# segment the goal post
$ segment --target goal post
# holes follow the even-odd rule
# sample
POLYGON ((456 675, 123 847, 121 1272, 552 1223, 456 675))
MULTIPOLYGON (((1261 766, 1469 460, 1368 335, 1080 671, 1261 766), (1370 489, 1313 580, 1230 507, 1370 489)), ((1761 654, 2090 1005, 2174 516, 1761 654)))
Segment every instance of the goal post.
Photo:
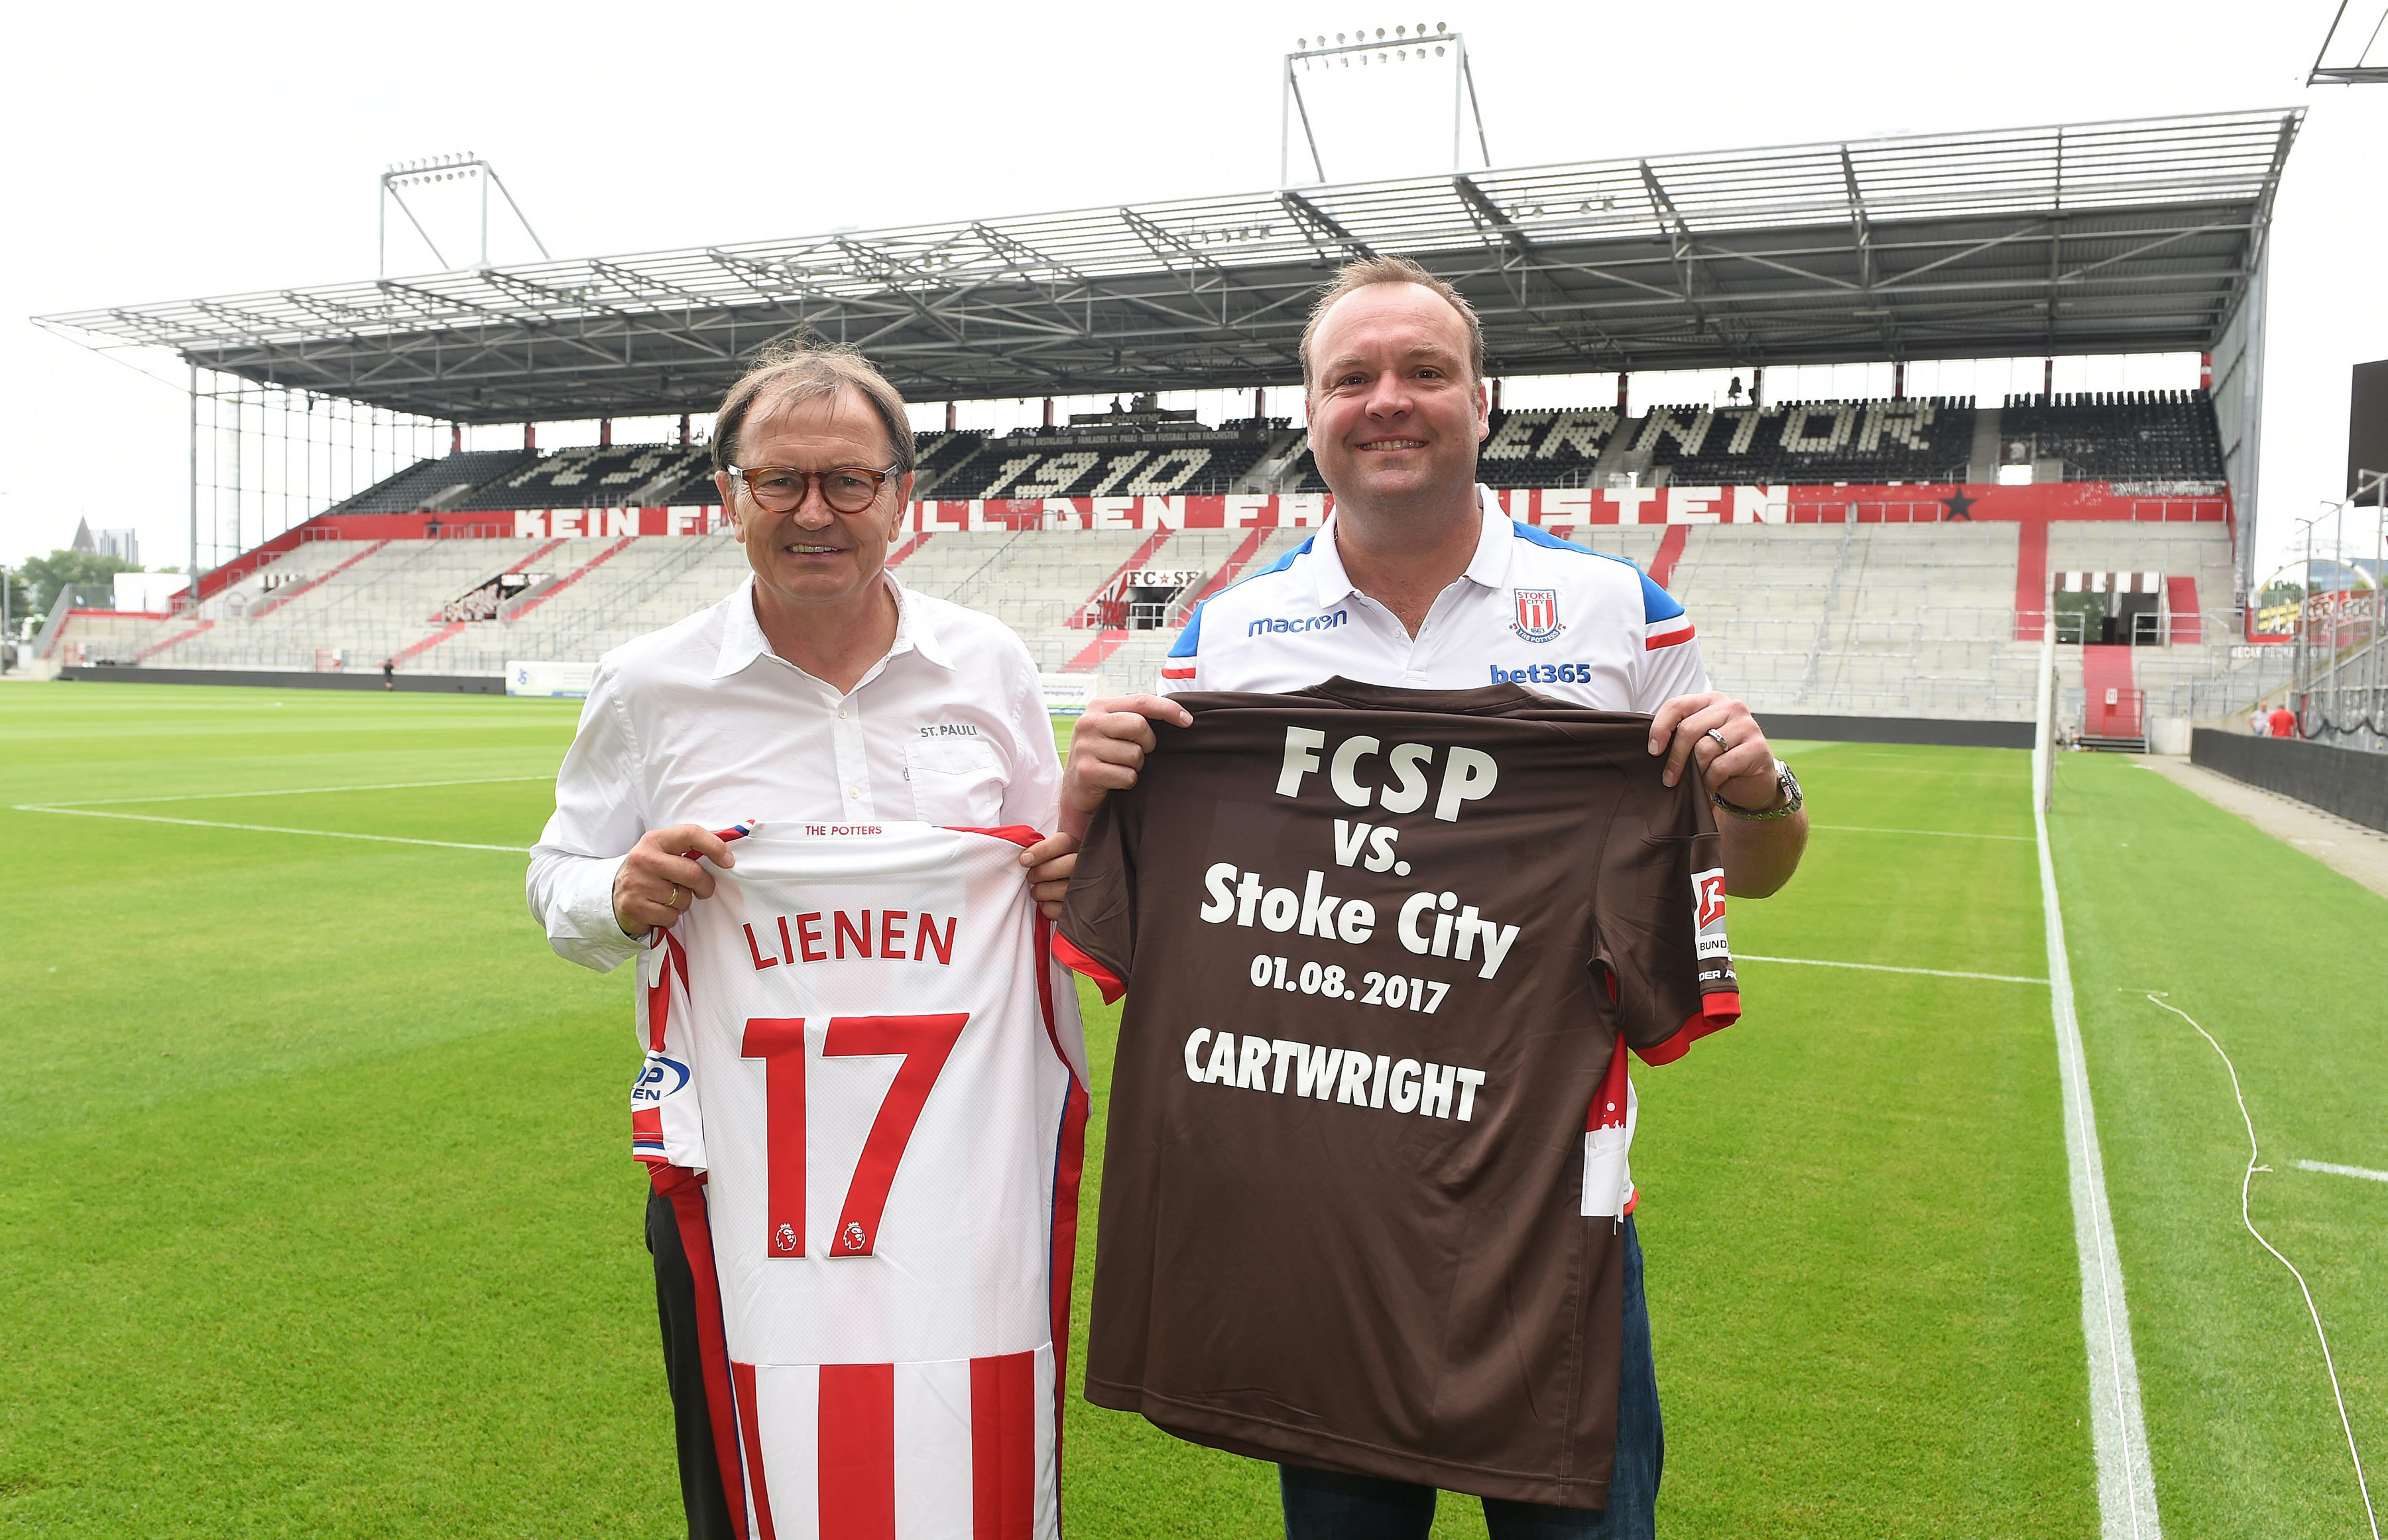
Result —
POLYGON ((2055 632, 2051 582, 2049 598, 2044 603, 2037 677, 2032 792, 2035 809, 2044 814, 2052 808, 2056 743, 2056 674, 2055 632))

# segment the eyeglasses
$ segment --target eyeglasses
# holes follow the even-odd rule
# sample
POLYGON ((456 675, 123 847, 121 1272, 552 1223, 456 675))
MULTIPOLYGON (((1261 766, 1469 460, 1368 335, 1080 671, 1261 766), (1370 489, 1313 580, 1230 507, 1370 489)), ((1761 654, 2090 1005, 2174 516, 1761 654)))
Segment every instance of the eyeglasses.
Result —
POLYGON ((816 484, 825 503, 834 512, 850 515, 863 512, 873 504, 884 482, 900 473, 900 466, 876 470, 855 466, 842 466, 813 472, 781 466, 740 467, 727 466, 728 474, 743 482, 757 505, 768 513, 789 513, 802 505, 816 484))

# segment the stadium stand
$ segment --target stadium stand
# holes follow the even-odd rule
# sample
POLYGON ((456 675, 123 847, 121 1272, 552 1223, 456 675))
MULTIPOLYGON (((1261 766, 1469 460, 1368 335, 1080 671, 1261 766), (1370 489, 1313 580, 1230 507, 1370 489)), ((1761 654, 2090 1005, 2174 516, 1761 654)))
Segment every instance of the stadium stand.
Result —
MULTIPOLYGON (((1988 449, 1976 433, 1994 433, 1999 457, 2012 464, 2060 465, 2064 479, 2164 483, 2221 480, 2220 445, 2211 403, 2203 391, 2164 391, 2010 398, 2004 409, 1977 412, 1971 401, 1950 398, 1793 402, 1761 407, 1658 406, 1632 418, 1608 408, 1495 410, 1479 459, 1482 479, 1496 487, 1942 483, 1988 478, 1988 449)), ((917 497, 954 500, 1326 490, 1302 430, 1284 418, 1239 418, 1209 428, 1185 413, 1141 411, 1082 414, 1065 426, 920 433, 917 497)), ((718 502, 707 451, 703 446, 635 445, 559 450, 472 452, 418 463, 329 511, 361 513, 433 509, 466 513, 543 507, 704 505, 718 502)))
MULTIPOLYGON (((1660 406, 1623 422, 1612 408, 1495 410, 1480 455, 1480 476, 1490 486, 1571 488, 1635 480, 1644 485, 1773 485, 1846 481, 1886 483, 1962 481, 1966 478, 1975 431, 1972 403, 1947 400, 1795 402, 1765 407, 1660 406)), ((1305 449, 1283 490, 1316 491, 1327 490, 1305 449)))
MULTIPOLYGON (((1711 675, 1762 711, 2023 719, 2030 715, 2038 643, 2018 636, 2016 524, 1912 524, 1586 526, 1554 532, 1663 576, 1695 616, 1711 675)), ((745 577, 743 550, 720 533, 692 537, 308 543, 210 604, 204 618, 97 619, 62 632, 85 661, 136 656, 159 667, 306 669, 335 655, 359 671, 394 656, 410 672, 494 675, 515 658, 586 658, 712 604, 745 577), (486 590, 504 572, 532 579, 485 621, 450 618, 446 606, 486 590)), ((907 539, 891 554, 908 585, 988 611, 1016 628, 1046 671, 1095 671, 1121 688, 1153 678, 1194 598, 1276 560, 1312 532, 1293 529, 944 533, 907 539), (1209 575, 1176 591, 1154 630, 1101 624, 1123 617, 1097 605, 1127 569, 1151 567, 1209 575)), ((2233 566, 2226 526, 2076 523, 2051 529, 2051 569, 2161 571, 2171 605, 2162 646, 2135 648, 2136 680, 2154 709, 2216 672, 2234 635, 2227 610, 2233 566), (2177 603, 2191 591, 2220 601, 2194 630, 2177 603)))
POLYGON ((565 449, 550 454, 514 473, 486 483, 452 505, 457 512, 468 512, 553 507, 666 505, 662 498, 686 485, 698 470, 706 470, 707 451, 701 446, 648 444, 565 449))
POLYGON ((1658 407, 1640 420, 1629 459, 1646 458, 1645 482, 1692 485, 1947 482, 1965 480, 1972 447, 1975 414, 1971 401, 1924 399, 1794 402, 1759 407, 1658 407))
POLYGON ((1270 437, 1257 429, 1228 431, 1172 425, 1128 438, 1061 429, 1023 429, 985 442, 969 461, 940 479, 932 494, 942 499, 1208 494, 1243 490, 1246 477, 1269 451, 1270 437))
POLYGON ((525 450, 467 452, 423 460, 327 510, 336 514, 410 512, 451 507, 466 495, 536 462, 538 452, 525 450))
MULTIPOLYGON (((2237 633, 2229 526, 2057 519, 2026 549, 2021 524, 1937 520, 1918 524, 1553 525, 1554 534, 1642 566, 1692 609, 1713 677, 1763 711, 2024 719, 2031 714, 2039 575, 2134 573, 2132 608, 2155 611, 2129 626, 2128 675, 2156 713, 2218 677, 2237 633)), ((386 656, 409 672, 491 676, 517 658, 583 660, 715 602, 746 575, 743 551, 725 534, 627 535, 482 539, 483 526, 462 517, 444 539, 307 540, 244 575, 191 617, 76 612, 57 629, 50 655, 183 668, 376 669, 386 656)), ((1966 401, 1875 401, 1746 408, 1659 407, 1631 419, 1605 408, 1496 413, 1480 461, 1484 480, 1502 486, 1579 487, 1616 471, 1682 485, 1814 484, 1844 473, 1870 483, 1947 480, 1990 444, 2020 435, 2077 470, 2097 465, 2158 483, 2186 479, 2213 450, 2211 407, 2202 396, 2032 399, 1977 414, 1966 401)), ((1046 671, 1099 673, 1123 688, 1152 679, 1195 600, 1276 560, 1312 532, 1291 529, 1055 529, 907 535, 890 553, 891 565, 912 588, 989 611, 1018 630, 1046 671)), ((1284 419, 1242 419, 1213 427, 1140 407, 1008 434, 934 432, 920 435, 921 494, 943 501, 1316 488, 1302 433, 1284 419)), ((702 447, 649 445, 457 456, 416 465, 340 507, 447 502, 455 510, 707 503, 715 500, 702 447)))
POLYGON ((2190 390, 2064 393, 2009 397, 2001 413, 2001 460, 2009 464, 2062 461, 2064 480, 2220 482, 2225 477, 2219 430, 2208 392, 2190 390))
POLYGON ((1586 485, 1604 451, 1616 434, 1620 415, 1613 409, 1496 411, 1492 414, 1488 435, 1480 451, 1480 476, 1487 484, 1498 487, 1543 486, 1569 488, 1586 485))

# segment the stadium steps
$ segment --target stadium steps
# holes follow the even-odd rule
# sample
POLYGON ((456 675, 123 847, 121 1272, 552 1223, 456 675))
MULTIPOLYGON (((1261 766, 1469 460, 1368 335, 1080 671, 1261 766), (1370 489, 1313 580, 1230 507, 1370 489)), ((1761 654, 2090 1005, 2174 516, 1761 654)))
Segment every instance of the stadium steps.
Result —
MULTIPOLYGON (((536 585, 514 597, 502 613, 508 617, 536 605, 557 587, 563 579, 561 575, 536 585)), ((502 574, 525 572, 533 563, 542 560, 567 543, 572 537, 558 537, 550 540, 527 556, 502 569, 502 574)))
POLYGON ((1130 633, 1125 628, 1107 628, 1099 632, 1098 637, 1064 666, 1061 671, 1067 673, 1093 673, 1128 640, 1130 633))
POLYGON ((1112 593, 1129 572, 1150 565, 1153 557, 1169 541, 1174 531, 1164 528, 1152 533, 1086 597, 1071 623, 1076 629, 1095 623, 1092 618, 1100 604, 1112 593))
POLYGON ((1238 576, 1258 553, 1269 531, 1256 529, 1244 538, 1191 597, 1187 606, 1200 603, 1237 580, 1238 576))
POLYGON ((931 539, 934 532, 924 531, 913 534, 887 556, 883 565, 889 568, 896 567, 913 554, 931 539))
POLYGON ((385 540, 371 544, 348 559, 311 578, 276 590, 261 604, 252 606, 248 615, 250 620, 261 619, 290 602, 336 579, 344 572, 389 546, 392 541, 385 540))
POLYGON ((1967 479, 1975 484, 1988 485, 1994 484, 2001 453, 2002 413, 2001 408, 1977 405, 1967 467, 1967 479))
POLYGON ((211 630, 216 622, 207 619, 200 619, 184 630, 151 644, 135 655, 131 661, 136 666, 149 664, 166 652, 182 643, 194 639, 211 630))
POLYGON ((1687 541, 1688 526, 1670 525, 1667 528, 1647 567, 1647 576, 1662 589, 1667 588, 1675 566, 1682 555, 1687 541))
POLYGON ((630 536, 619 539, 534 595, 527 595, 514 605, 507 619, 518 621, 585 578, 597 567, 613 559, 632 545, 639 537, 630 536))
POLYGON ((2079 647, 2084 705, 2082 732, 2077 742, 2083 748, 2144 753, 2146 749, 2143 700, 2133 681, 2133 654, 2138 650, 2132 646, 2091 643, 2079 647))

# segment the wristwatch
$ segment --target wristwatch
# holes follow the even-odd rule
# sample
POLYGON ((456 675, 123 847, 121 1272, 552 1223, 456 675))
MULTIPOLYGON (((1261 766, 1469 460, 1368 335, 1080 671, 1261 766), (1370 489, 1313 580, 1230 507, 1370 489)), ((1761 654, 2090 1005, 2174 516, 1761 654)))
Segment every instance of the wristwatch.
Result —
POLYGON ((1790 767, 1779 758, 1775 762, 1777 773, 1777 805, 1753 811, 1731 803, 1717 793, 1711 791, 1711 801, 1718 809, 1731 816, 1747 821, 1765 821, 1785 817, 1799 809, 1804 800, 1800 786, 1790 767))

